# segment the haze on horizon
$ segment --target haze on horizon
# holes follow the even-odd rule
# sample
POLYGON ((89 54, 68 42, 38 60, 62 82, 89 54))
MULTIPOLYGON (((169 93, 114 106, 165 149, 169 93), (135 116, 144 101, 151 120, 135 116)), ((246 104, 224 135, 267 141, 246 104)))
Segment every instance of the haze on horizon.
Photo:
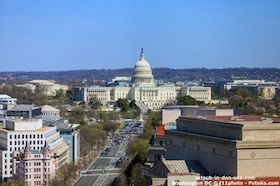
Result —
POLYGON ((24 0, 0 0, 0 57, 1 71, 32 71, 94 69, 105 69, 132 68, 139 57, 140 48, 144 48, 145 56, 153 68, 161 67, 178 68, 203 68, 252 67, 273 67, 280 68, 280 1, 274 0, 215 0, 211 1, 203 0, 179 0, 175 1, 159 0, 152 1, 144 0, 95 1, 53 0, 44 1, 24 0))

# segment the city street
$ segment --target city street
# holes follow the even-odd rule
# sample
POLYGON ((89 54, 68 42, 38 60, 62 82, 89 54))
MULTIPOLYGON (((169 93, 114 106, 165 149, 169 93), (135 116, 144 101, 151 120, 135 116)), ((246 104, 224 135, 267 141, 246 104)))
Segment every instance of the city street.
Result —
POLYGON ((94 162, 89 166, 87 170, 81 171, 81 175, 74 185, 75 186, 108 186, 112 184, 114 180, 120 173, 121 169, 119 168, 122 163, 127 160, 126 152, 126 148, 128 143, 131 139, 136 137, 141 134, 142 134, 143 130, 143 126, 139 123, 131 122, 124 127, 121 131, 112 138, 111 144, 105 147, 100 156, 96 158, 94 162))

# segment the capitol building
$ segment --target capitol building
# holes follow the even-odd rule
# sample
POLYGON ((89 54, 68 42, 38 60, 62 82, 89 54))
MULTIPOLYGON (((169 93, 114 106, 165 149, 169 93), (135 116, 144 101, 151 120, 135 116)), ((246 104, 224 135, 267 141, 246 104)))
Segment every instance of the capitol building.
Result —
MULTIPOLYGON (((130 82, 123 84, 119 84, 114 86, 102 87, 98 86, 86 87, 76 87, 72 89, 73 95, 72 97, 74 101, 84 101, 86 102, 92 99, 99 101, 104 105, 110 102, 114 102, 121 99, 135 100, 137 105, 143 107, 154 110, 159 109, 164 105, 176 103, 177 97, 180 96, 189 95, 199 101, 203 101, 208 104, 211 100, 211 88, 209 87, 193 86, 189 87, 185 86, 176 86, 172 83, 158 84, 155 82, 151 67, 147 60, 145 59, 143 50, 142 48, 139 60, 136 63, 134 69, 134 73, 131 78, 123 77, 130 82)), ((121 77, 117 77, 117 79, 122 79, 121 77)))

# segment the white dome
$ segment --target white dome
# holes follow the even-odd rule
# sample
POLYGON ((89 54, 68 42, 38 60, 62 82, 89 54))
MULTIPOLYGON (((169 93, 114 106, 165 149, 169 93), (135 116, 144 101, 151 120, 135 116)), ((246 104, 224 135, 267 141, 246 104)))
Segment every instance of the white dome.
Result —
POLYGON ((137 86, 148 86, 155 85, 154 82, 154 81, 151 68, 149 63, 145 60, 144 56, 143 49, 141 50, 140 59, 136 62, 134 71, 133 80, 132 82, 137 86))

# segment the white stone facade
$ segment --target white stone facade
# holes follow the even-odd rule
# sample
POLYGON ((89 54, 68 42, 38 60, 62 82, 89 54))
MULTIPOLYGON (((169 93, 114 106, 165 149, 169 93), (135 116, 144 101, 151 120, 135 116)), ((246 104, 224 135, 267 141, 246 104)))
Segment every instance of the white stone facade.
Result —
POLYGON ((163 105, 167 104, 171 104, 175 103, 178 96, 189 95, 193 97, 199 101, 203 101, 208 104, 211 100, 211 87, 198 87, 200 86, 192 87, 183 87, 175 86, 175 84, 165 84, 158 86, 155 82, 149 63, 145 60, 143 50, 141 52, 140 59, 136 62, 134 72, 130 86, 103 87, 91 87, 85 88, 86 100, 94 99, 99 101, 104 104, 111 102, 117 101, 119 99, 124 99, 140 101, 144 103, 148 107, 151 109, 160 109, 163 105))
POLYGON ((43 127, 42 120, 28 119, 17 119, 15 120, 7 120, 7 128, 0 128, 0 148, 1 146, 0 155, 0 175, 2 179, 12 177, 16 172, 16 166, 19 161, 13 161, 13 157, 15 156, 29 144, 32 150, 41 150, 44 146, 46 141, 49 145, 50 149, 53 151, 53 155, 55 155, 57 160, 56 164, 57 168, 58 168, 65 163, 69 162, 69 146, 64 142, 56 128, 57 127, 43 127))

